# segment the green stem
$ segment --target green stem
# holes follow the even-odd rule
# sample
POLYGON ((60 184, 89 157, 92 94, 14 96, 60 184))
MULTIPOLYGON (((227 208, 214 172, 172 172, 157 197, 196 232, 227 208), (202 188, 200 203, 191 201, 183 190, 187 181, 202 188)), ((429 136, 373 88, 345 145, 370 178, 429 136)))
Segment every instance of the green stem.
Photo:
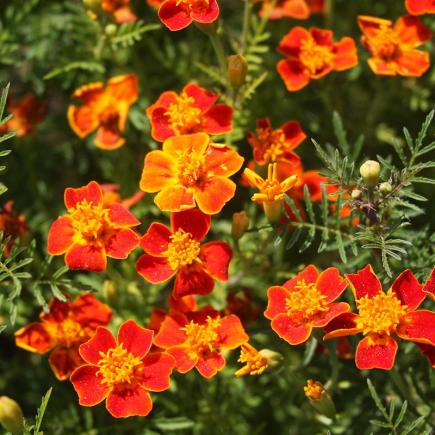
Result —
POLYGON ((242 37, 241 54, 243 55, 245 54, 248 42, 250 31, 250 20, 252 9, 252 4, 251 0, 244 0, 245 2, 244 10, 243 23, 243 30, 242 37))
POLYGON ((327 342, 323 344, 325 344, 328 349, 329 353, 329 357, 331 366, 331 376, 325 385, 325 389, 331 391, 335 389, 339 378, 340 364, 337 355, 336 344, 333 342, 327 342))
POLYGON ((210 40, 214 49, 218 62, 221 73, 225 79, 226 84, 227 82, 227 78, 226 80, 227 72, 227 63, 225 54, 222 42, 220 37, 217 32, 216 32, 209 34, 210 38, 210 40))

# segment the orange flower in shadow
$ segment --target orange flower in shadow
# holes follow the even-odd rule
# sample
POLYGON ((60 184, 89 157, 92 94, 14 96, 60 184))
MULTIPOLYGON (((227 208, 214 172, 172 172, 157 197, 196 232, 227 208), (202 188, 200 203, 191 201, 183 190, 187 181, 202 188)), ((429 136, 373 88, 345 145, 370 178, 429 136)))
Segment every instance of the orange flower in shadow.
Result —
POLYGON ((126 23, 133 22, 137 20, 137 16, 133 13, 131 9, 130 0, 101 0, 101 6, 102 10, 107 13, 112 15, 117 23, 121 24, 126 23))
POLYGON ((13 209, 14 201, 7 201, 4 205, 0 210, 0 230, 3 234, 4 237, 9 237, 10 239, 6 245, 3 254, 7 257, 10 253, 12 247, 17 238, 21 239, 24 234, 29 231, 29 227, 26 223, 25 217, 16 213, 13 209))
POLYGON ((128 209, 137 204, 145 196, 145 192, 138 191, 131 196, 123 199, 119 194, 119 190, 120 186, 116 184, 101 184, 101 188, 103 196, 103 207, 109 207, 114 204, 118 203, 128 209))
POLYGON ((260 17, 266 17, 270 20, 275 20, 285 18, 290 18, 303 20, 309 18, 312 13, 323 13, 325 6, 325 0, 279 0, 275 1, 271 0, 262 0, 262 6, 259 12, 260 17))

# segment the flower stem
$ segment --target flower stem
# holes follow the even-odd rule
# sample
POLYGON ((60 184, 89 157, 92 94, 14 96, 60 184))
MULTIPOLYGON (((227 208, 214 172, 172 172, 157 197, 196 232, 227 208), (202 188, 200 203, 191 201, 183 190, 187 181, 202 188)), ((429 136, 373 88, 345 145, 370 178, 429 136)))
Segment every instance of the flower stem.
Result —
POLYGON ((244 0, 245 4, 244 8, 243 25, 242 41, 241 48, 241 55, 245 54, 247 46, 250 33, 250 20, 252 9, 252 1, 250 0, 244 0))
POLYGON ((218 62, 221 73, 228 87, 226 76, 227 76, 227 63, 225 54, 222 42, 218 32, 214 32, 214 33, 209 34, 211 43, 214 49, 218 62))

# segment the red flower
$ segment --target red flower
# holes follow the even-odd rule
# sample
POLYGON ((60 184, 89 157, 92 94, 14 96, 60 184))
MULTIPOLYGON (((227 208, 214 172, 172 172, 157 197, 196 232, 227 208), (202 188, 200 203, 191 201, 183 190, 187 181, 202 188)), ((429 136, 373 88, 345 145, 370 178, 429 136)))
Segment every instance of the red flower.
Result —
POLYGON ((233 315, 224 317, 216 316, 199 316, 194 320, 190 320, 184 313, 174 313, 166 317, 162 324, 159 333, 155 336, 154 345, 164 349, 176 359, 175 368, 181 373, 186 373, 195 367, 202 376, 210 378, 225 367, 225 359, 220 351, 234 349, 247 342, 249 338, 245 332, 239 318, 233 315))
POLYGON ((423 292, 427 293, 431 298, 435 300, 435 268, 433 268, 430 275, 428 279, 425 283, 423 288, 423 292))
POLYGON ((264 314, 268 319, 272 320, 271 327, 279 336, 290 344, 297 345, 306 342, 311 334, 313 328, 324 328, 332 319, 349 310, 349 304, 342 302, 334 302, 343 292, 347 286, 345 279, 341 277, 337 268, 328 268, 320 274, 314 266, 310 265, 297 275, 282 286, 275 286, 268 289, 268 305, 264 314))
POLYGON ((214 22, 219 16, 219 7, 216 0, 166 0, 161 5, 158 11, 159 19, 172 31, 177 31, 185 28, 193 22, 196 22, 202 24, 208 24, 214 22))
POLYGON ((433 14, 435 13, 435 0, 405 0, 405 3, 407 11, 412 15, 433 14))
POLYGON ((225 104, 215 104, 220 95, 200 87, 194 83, 190 83, 185 86, 180 94, 171 91, 167 91, 161 94, 158 100, 147 109, 146 113, 152 125, 151 136, 158 141, 163 141, 170 137, 201 132, 204 132, 210 135, 215 135, 229 132, 232 128, 232 120, 233 112, 231 107, 225 104))
POLYGON ((226 243, 221 241, 209 242, 204 244, 200 244, 210 229, 211 217, 196 209, 181 212, 171 214, 171 229, 159 223, 152 223, 147 232, 142 238, 140 243, 146 254, 140 257, 136 266, 138 272, 143 278, 152 283, 161 283, 176 275, 173 292, 174 297, 178 298, 192 294, 208 294, 214 289, 214 279, 225 282, 228 278, 228 268, 232 255, 231 247, 226 243))
POLYGON ((108 329, 102 327, 98 328, 93 338, 81 345, 79 351, 86 364, 76 369, 71 376, 71 381, 79 397, 79 403, 83 406, 94 406, 106 399, 106 408, 113 417, 147 416, 153 407, 149 392, 160 392, 169 388, 170 376, 174 366, 174 360, 171 356, 164 353, 149 353, 152 343, 153 331, 141 327, 132 320, 128 320, 121 325, 116 339, 108 329))
POLYGON ((227 305, 221 312, 222 315, 228 315, 233 314, 237 316, 241 321, 244 326, 255 321, 258 317, 260 309, 253 303, 250 293, 248 289, 244 288, 240 297, 235 293, 229 293, 226 299, 227 305))
POLYGON ((28 351, 43 354, 52 351, 49 359, 49 363, 56 377, 60 380, 68 379, 74 369, 84 363, 78 352, 78 347, 92 336, 98 326, 108 325, 111 317, 111 309, 106 305, 101 303, 91 294, 84 294, 73 301, 63 302, 57 299, 51 299, 49 313, 42 312, 40 316, 41 322, 35 322, 28 325, 15 332, 16 345, 28 351))
POLYGON ((356 47, 353 39, 349 37, 344 37, 338 42, 333 41, 333 31, 314 28, 308 30, 302 27, 294 27, 282 40, 278 48, 279 52, 288 57, 286 60, 279 61, 277 69, 286 86, 289 91, 296 91, 301 89, 307 85, 311 79, 318 79, 333 71, 342 71, 356 66, 358 62, 356 47))
POLYGON ((422 291, 422 286, 409 269, 400 274, 387 293, 383 293, 381 284, 370 265, 355 274, 348 274, 347 278, 354 293, 359 314, 345 313, 337 317, 325 328, 328 332, 323 339, 325 339, 361 333, 365 336, 359 343, 356 350, 355 358, 356 366, 360 369, 371 369, 375 368, 390 370, 393 366, 398 346, 396 340, 391 336, 395 335, 405 340, 431 346, 435 346, 435 313, 427 310, 416 310, 427 295, 422 291))
POLYGON ((7 257, 10 253, 12 247, 17 238, 21 239, 24 234, 29 231, 29 227, 26 223, 25 217, 16 213, 13 208, 14 201, 7 201, 4 205, 0 210, 0 231, 2 232, 4 237, 9 237, 10 239, 6 245, 4 249, 3 255, 7 257))
POLYGON ((70 188, 65 189, 64 199, 68 214, 60 217, 52 224, 48 236, 48 251, 50 255, 60 255, 65 254, 65 263, 71 269, 79 269, 100 272, 106 269, 106 256, 118 259, 125 259, 137 245, 140 237, 130 228, 141 224, 122 204, 115 203, 108 207, 104 207, 102 191, 99 184, 93 181, 87 185, 78 189, 70 188))
POLYGON ((416 17, 408 16, 400 17, 393 27, 392 21, 374 17, 366 16, 358 16, 358 23, 363 33, 361 40, 365 48, 370 52, 371 56, 368 63, 373 72, 378 75, 387 75, 392 76, 396 75, 420 77, 429 68, 430 64, 429 53, 415 49, 431 38, 431 31, 416 17))

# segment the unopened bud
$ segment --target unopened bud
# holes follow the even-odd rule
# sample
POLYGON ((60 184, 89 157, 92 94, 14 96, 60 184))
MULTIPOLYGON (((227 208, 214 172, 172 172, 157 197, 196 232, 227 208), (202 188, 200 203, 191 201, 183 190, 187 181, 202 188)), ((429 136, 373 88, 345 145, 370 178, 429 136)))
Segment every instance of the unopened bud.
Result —
POLYGON ((331 397, 328 392, 324 389, 323 385, 318 381, 313 380, 309 379, 304 389, 305 395, 309 400, 311 405, 320 413, 330 418, 334 418, 336 413, 335 405, 331 397))
POLYGON ((240 211, 242 212, 237 212, 233 214, 232 219, 232 227, 231 232, 232 238, 236 241, 240 239, 249 227, 249 219, 245 211, 240 211))
POLYGON ((353 200, 355 200, 360 199, 362 195, 362 191, 358 189, 353 189, 351 193, 351 196, 353 200))
POLYGON ((84 3, 85 7, 95 12, 99 11, 101 9, 101 5, 102 1, 100 0, 83 0, 83 5, 84 3))
POLYGON ((379 185, 379 192, 384 195, 390 193, 392 190, 392 185, 388 182, 384 182, 379 185))
POLYGON ((111 36, 115 35, 117 32, 117 26, 114 24, 108 24, 107 26, 106 24, 105 31, 106 35, 111 36))
POLYGON ((104 298, 105 298, 109 305, 113 305, 116 303, 117 297, 117 288, 114 282, 110 280, 105 280, 103 283, 103 292, 104 298))
POLYGON ((267 201, 263 202, 263 206, 266 217, 269 223, 278 223, 282 215, 282 211, 283 201, 281 200, 276 200, 274 201, 267 201))
POLYGON ((368 186, 373 187, 377 185, 379 180, 380 172, 380 165, 377 161, 369 160, 361 165, 360 169, 360 173, 362 177, 368 186))
POLYGON ((278 352, 268 349, 264 349, 260 350, 259 354, 267 360, 267 365, 269 368, 273 368, 279 365, 283 360, 283 355, 278 352))
POLYGON ((233 88, 237 88, 241 87, 245 82, 248 66, 246 59, 240 54, 235 54, 237 55, 232 55, 228 57, 227 64, 227 74, 229 82, 233 88))
POLYGON ((0 423, 7 431, 12 433, 12 435, 19 435, 23 434, 24 430, 24 419, 22 411, 20 407, 16 401, 6 396, 0 396, 0 423))

